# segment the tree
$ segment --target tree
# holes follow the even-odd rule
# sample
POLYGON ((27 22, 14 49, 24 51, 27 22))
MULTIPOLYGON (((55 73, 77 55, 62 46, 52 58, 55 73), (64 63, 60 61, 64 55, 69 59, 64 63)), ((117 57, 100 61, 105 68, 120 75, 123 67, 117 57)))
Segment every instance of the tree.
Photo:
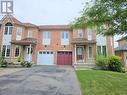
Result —
POLYGON ((94 0, 91 5, 90 2, 86 4, 88 4, 92 6, 86 7, 88 8, 84 7, 84 8, 82 12, 82 13, 81 17, 80 17, 73 22, 72 23, 72 27, 82 27, 91 25, 95 25, 101 27, 101 29, 105 30, 106 31, 101 31, 98 33, 110 35, 120 34, 124 34, 126 33, 127 35, 127 0, 94 0))

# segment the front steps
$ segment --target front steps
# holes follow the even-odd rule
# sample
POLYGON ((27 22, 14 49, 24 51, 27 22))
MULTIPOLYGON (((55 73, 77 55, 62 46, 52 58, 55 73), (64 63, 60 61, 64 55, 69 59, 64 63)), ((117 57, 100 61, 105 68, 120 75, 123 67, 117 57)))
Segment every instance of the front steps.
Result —
POLYGON ((84 63, 80 64, 82 63, 78 64, 79 63, 73 65, 76 71, 77 70, 89 70, 95 67, 95 64, 92 64, 88 63, 90 64, 84 63))

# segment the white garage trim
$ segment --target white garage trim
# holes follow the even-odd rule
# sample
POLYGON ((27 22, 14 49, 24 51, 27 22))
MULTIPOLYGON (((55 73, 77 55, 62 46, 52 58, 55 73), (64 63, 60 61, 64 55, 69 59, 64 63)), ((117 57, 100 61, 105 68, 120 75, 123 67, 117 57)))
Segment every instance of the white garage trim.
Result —
POLYGON ((38 52, 37 63, 39 65, 54 65, 54 53, 56 52, 49 50, 50 51, 45 50, 47 51, 40 51, 38 52))

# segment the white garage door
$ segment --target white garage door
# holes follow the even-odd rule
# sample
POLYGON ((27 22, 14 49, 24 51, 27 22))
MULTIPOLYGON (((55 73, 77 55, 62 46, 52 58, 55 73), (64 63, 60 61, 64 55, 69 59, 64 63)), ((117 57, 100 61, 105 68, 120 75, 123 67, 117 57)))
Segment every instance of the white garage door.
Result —
POLYGON ((39 51, 37 60, 37 64, 40 65, 53 65, 54 63, 54 52, 52 51, 39 51))

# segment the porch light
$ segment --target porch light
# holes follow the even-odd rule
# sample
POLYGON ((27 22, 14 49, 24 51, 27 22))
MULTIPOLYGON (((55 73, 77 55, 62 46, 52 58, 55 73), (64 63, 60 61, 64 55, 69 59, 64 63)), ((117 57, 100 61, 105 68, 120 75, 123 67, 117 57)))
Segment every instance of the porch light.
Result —
POLYGON ((66 45, 64 45, 64 49, 66 49, 66 45))
POLYGON ((47 46, 47 45, 44 46, 46 50, 47 46))

